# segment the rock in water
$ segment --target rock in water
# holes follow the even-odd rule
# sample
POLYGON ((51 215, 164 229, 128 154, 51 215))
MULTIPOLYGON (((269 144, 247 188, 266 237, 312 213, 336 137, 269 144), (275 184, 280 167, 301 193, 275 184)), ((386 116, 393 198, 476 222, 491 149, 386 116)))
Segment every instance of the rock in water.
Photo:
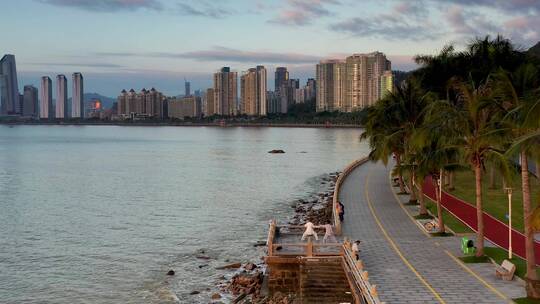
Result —
POLYGON ((173 270, 169 270, 167 273, 167 275, 171 276, 175 275, 175 271, 173 270))
POLYGON ((275 150, 268 151, 268 153, 275 154, 281 154, 285 153, 285 151, 280 149, 273 149, 275 150))
POLYGON ((216 300, 221 298, 221 295, 218 293, 214 293, 211 297, 212 300, 216 300))
POLYGON ((247 263, 244 267, 246 270, 251 271, 255 269, 256 268, 258 267, 255 264, 251 263, 247 263))
POLYGON ((191 294, 189 295, 193 295, 200 294, 200 292, 198 291, 193 291, 189 293, 191 294))

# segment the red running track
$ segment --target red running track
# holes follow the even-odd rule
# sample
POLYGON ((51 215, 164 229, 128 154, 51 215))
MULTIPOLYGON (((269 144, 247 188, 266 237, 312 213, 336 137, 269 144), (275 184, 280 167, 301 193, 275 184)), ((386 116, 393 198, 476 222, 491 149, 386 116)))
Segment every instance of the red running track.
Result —
MULTIPOLYGON (((463 223, 475 231, 477 231, 477 226, 476 207, 443 191, 441 203, 444 209, 451 213, 463 223)), ((508 236, 508 225, 488 214, 484 212, 483 215, 485 238, 497 245, 507 250, 509 241, 508 236)), ((525 236, 519 231, 512 229, 512 243, 513 253, 525 259, 525 236)), ((435 186, 431 178, 427 178, 423 186, 424 194, 434 201, 436 200, 435 193, 435 186)), ((535 256, 536 264, 540 265, 540 243, 535 240, 535 256)))

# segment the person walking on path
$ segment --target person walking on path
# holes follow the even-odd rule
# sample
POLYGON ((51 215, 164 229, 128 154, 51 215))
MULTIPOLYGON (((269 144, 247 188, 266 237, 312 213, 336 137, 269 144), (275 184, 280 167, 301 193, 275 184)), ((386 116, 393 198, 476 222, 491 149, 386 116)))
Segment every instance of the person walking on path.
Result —
POLYGON ((358 240, 356 240, 352 245, 351 249, 354 255, 356 260, 359 260, 359 256, 360 248, 359 250, 360 241, 358 240))
POLYGON ((307 236, 314 236, 315 239, 318 240, 318 238, 317 234, 314 229, 315 227, 315 226, 312 222, 308 221, 304 226, 306 228, 302 236, 301 240, 304 241, 307 236))
POLYGON ((340 202, 342 201, 338 201, 338 212, 340 221, 343 222, 344 220, 344 215, 345 211, 344 210, 344 205, 340 202))
POLYGON ((328 220, 325 225, 317 226, 319 228, 325 228, 325 234, 323 239, 323 243, 326 243, 327 241, 335 243, 337 243, 337 241, 333 232, 332 226, 328 220))

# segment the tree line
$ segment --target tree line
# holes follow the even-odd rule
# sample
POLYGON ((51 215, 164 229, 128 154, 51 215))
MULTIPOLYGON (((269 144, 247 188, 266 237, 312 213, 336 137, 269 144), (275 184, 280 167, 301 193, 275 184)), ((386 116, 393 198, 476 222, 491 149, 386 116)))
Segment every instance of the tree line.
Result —
POLYGON ((528 163, 530 159, 540 165, 540 58, 518 48, 509 40, 501 36, 487 37, 471 41, 463 51, 458 51, 451 45, 445 46, 437 55, 417 55, 415 60, 419 67, 395 87, 394 91, 367 109, 362 121, 365 129, 361 137, 368 141, 371 149, 370 158, 388 163, 391 157, 395 158, 394 173, 400 185, 401 191, 405 192, 404 174, 409 177, 410 201, 419 200, 421 216, 427 213, 421 186, 427 177, 431 177, 436 187, 437 222, 441 233, 445 232, 442 214, 440 192, 445 177, 453 180, 456 170, 469 170, 474 173, 476 194, 475 199, 478 226, 476 241, 478 258, 484 255, 484 237, 482 181, 486 173, 486 167, 495 168, 506 181, 521 178, 522 201, 526 242, 527 280, 527 295, 539 299, 540 294, 532 288, 532 282, 537 280, 534 246, 534 229, 540 221, 540 217, 533 216, 540 212, 532 210, 531 189, 531 181, 528 163))

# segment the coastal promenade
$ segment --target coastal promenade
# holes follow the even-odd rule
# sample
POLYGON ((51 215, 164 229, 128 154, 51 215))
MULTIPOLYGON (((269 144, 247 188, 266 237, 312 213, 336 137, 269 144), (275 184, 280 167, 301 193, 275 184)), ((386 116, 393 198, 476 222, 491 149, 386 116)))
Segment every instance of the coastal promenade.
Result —
POLYGON ((377 285, 381 301, 388 303, 510 303, 511 299, 525 296, 523 286, 516 280, 509 282, 498 281, 494 277, 494 267, 490 264, 463 264, 457 257, 459 253, 459 239, 455 237, 430 237, 419 228, 404 208, 399 205, 406 199, 398 197, 391 185, 389 177, 390 165, 387 169, 381 164, 368 162, 354 169, 344 180, 339 193, 339 198, 345 206, 345 217, 342 226, 342 235, 354 240, 361 240, 361 258, 369 271, 370 281, 377 285))

